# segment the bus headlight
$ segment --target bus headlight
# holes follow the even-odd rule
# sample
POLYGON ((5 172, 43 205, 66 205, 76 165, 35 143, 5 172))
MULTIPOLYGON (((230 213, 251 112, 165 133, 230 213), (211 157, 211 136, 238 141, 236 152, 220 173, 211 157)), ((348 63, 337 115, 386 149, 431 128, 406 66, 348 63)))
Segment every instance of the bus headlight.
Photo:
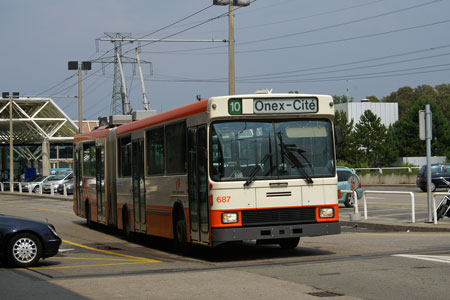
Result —
POLYGON ((334 216, 334 209, 332 208, 320 208, 319 211, 319 217, 322 218, 333 218, 334 216))
POLYGON ((238 221, 238 213, 234 212, 232 213, 222 213, 222 223, 224 224, 237 223, 238 221))

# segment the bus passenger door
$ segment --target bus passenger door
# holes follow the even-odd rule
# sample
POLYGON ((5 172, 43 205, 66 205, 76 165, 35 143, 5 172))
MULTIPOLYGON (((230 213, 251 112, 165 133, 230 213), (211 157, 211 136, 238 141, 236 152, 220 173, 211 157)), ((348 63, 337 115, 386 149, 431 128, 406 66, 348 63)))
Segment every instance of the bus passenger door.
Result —
POLYGON ((96 164, 95 168, 96 182, 97 209, 98 219, 99 222, 105 222, 105 184, 104 180, 105 178, 104 169, 105 171, 104 164, 104 150, 103 146, 96 146, 96 164))
POLYGON ((82 213, 82 160, 82 150, 80 149, 76 149, 75 154, 75 177, 74 182, 75 186, 76 200, 77 214, 81 215, 82 213))
POLYGON ((209 223, 208 185, 207 166, 207 155, 206 148, 207 144, 206 125, 202 125, 197 127, 192 127, 188 129, 188 174, 189 200, 191 240, 207 244, 210 244, 209 223))
POLYGON ((135 230, 142 231, 146 231, 146 218, 145 187, 144 164, 144 148, 143 139, 141 138, 132 141, 132 168, 133 190, 133 198, 134 214, 135 230))

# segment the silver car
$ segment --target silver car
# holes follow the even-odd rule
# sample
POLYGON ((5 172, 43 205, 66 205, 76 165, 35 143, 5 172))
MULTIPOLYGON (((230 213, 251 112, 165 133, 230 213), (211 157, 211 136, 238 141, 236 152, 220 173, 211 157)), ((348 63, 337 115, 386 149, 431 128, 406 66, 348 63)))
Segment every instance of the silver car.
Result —
POLYGON ((71 173, 62 173, 57 175, 53 175, 48 178, 43 184, 43 193, 52 193, 51 190, 53 186, 53 193, 57 193, 58 186, 61 184, 65 183, 65 182, 73 179, 73 172, 69 172, 71 173))
POLYGON ((42 185, 51 175, 46 176, 42 175, 38 175, 30 181, 28 182, 23 182, 21 183, 22 187, 22 192, 29 192, 29 188, 31 188, 31 191, 35 193, 39 192, 39 190, 42 185))

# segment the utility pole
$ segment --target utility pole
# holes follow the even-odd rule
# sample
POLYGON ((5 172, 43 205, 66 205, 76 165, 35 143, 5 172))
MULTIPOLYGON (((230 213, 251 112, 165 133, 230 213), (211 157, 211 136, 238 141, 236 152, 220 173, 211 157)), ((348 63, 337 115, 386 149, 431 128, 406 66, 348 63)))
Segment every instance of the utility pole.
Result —
POLYGON ((235 46, 234 23, 234 6, 247 6, 250 4, 250 0, 213 0, 213 5, 229 5, 228 15, 229 17, 229 29, 228 46, 229 66, 228 64, 229 86, 229 95, 235 95, 235 46))
POLYGON ((78 118, 79 122, 78 123, 79 127, 79 131, 77 131, 81 134, 83 132, 82 111, 82 72, 80 67, 78 67, 78 118))
POLYGON ((233 2, 230 1, 229 8, 229 36, 228 40, 229 62, 229 95, 235 95, 235 46, 234 25, 234 9, 233 2))
POLYGON ((19 98, 19 93, 17 92, 10 93, 8 92, 3 92, 2 94, 2 98, 9 98, 9 143, 10 141, 9 148, 9 173, 10 177, 9 184, 10 192, 14 192, 14 169, 13 148, 13 98, 19 98))
POLYGON ((78 123, 78 127, 79 127, 78 133, 82 133, 83 132, 82 127, 83 129, 82 108, 82 70, 91 70, 91 62, 89 61, 83 61, 80 66, 78 62, 79 61, 69 61, 68 64, 68 70, 77 70, 78 72, 78 119, 79 119, 78 123))
POLYGON ((428 217, 427 222, 433 222, 433 209, 432 202, 431 179, 431 151, 432 129, 432 113, 429 104, 426 104, 425 112, 426 136, 426 145, 427 167, 427 195, 428 213, 428 217))

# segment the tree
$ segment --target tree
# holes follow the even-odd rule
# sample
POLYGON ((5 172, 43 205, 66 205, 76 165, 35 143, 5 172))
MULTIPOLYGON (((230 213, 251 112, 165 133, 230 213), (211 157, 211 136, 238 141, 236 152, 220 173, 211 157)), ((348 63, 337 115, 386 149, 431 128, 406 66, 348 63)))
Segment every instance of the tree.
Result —
POLYGON ((406 113, 405 117, 396 122, 393 126, 393 131, 395 138, 395 145, 398 150, 400 156, 424 156, 426 152, 425 142, 419 139, 419 110, 424 110, 426 104, 430 104, 430 108, 432 112, 432 131, 433 135, 432 146, 432 155, 443 156, 450 156, 450 128, 450 123, 440 107, 434 101, 428 101, 424 99, 420 99, 414 103, 406 113))
POLYGON ((450 119, 450 84, 441 84, 436 86, 435 87, 435 88, 437 92, 437 97, 436 101, 439 107, 446 117, 448 119, 450 119))
POLYGON ((359 123, 355 125, 354 139, 359 148, 359 156, 358 158, 360 163, 366 162, 371 167, 377 167, 389 165, 397 158, 398 153, 394 147, 389 147, 389 145, 393 145, 394 139, 391 131, 390 131, 381 123, 381 119, 370 110, 366 110, 361 117, 359 123))
POLYGON ((353 122, 354 124, 353 118, 349 123, 346 113, 339 110, 335 112, 335 118, 334 122, 335 126, 341 126, 344 139, 344 143, 340 145, 337 145, 337 159, 348 163, 352 166, 357 166, 358 164, 357 158, 358 154, 358 146, 354 143, 353 132, 353 122))
POLYGON ((375 96, 368 96, 365 98, 369 100, 369 102, 380 102, 382 101, 375 96))
POLYGON ((416 99, 416 95, 413 88, 409 87, 410 86, 407 86, 399 88, 397 92, 392 92, 389 96, 383 97, 382 101, 385 102, 398 102, 399 118, 403 118, 406 113, 406 112, 410 106, 414 103, 416 99))
POLYGON ((354 101, 353 97, 348 98, 348 96, 344 95, 340 96, 336 95, 333 95, 333 100, 334 104, 338 104, 352 102, 354 101))

